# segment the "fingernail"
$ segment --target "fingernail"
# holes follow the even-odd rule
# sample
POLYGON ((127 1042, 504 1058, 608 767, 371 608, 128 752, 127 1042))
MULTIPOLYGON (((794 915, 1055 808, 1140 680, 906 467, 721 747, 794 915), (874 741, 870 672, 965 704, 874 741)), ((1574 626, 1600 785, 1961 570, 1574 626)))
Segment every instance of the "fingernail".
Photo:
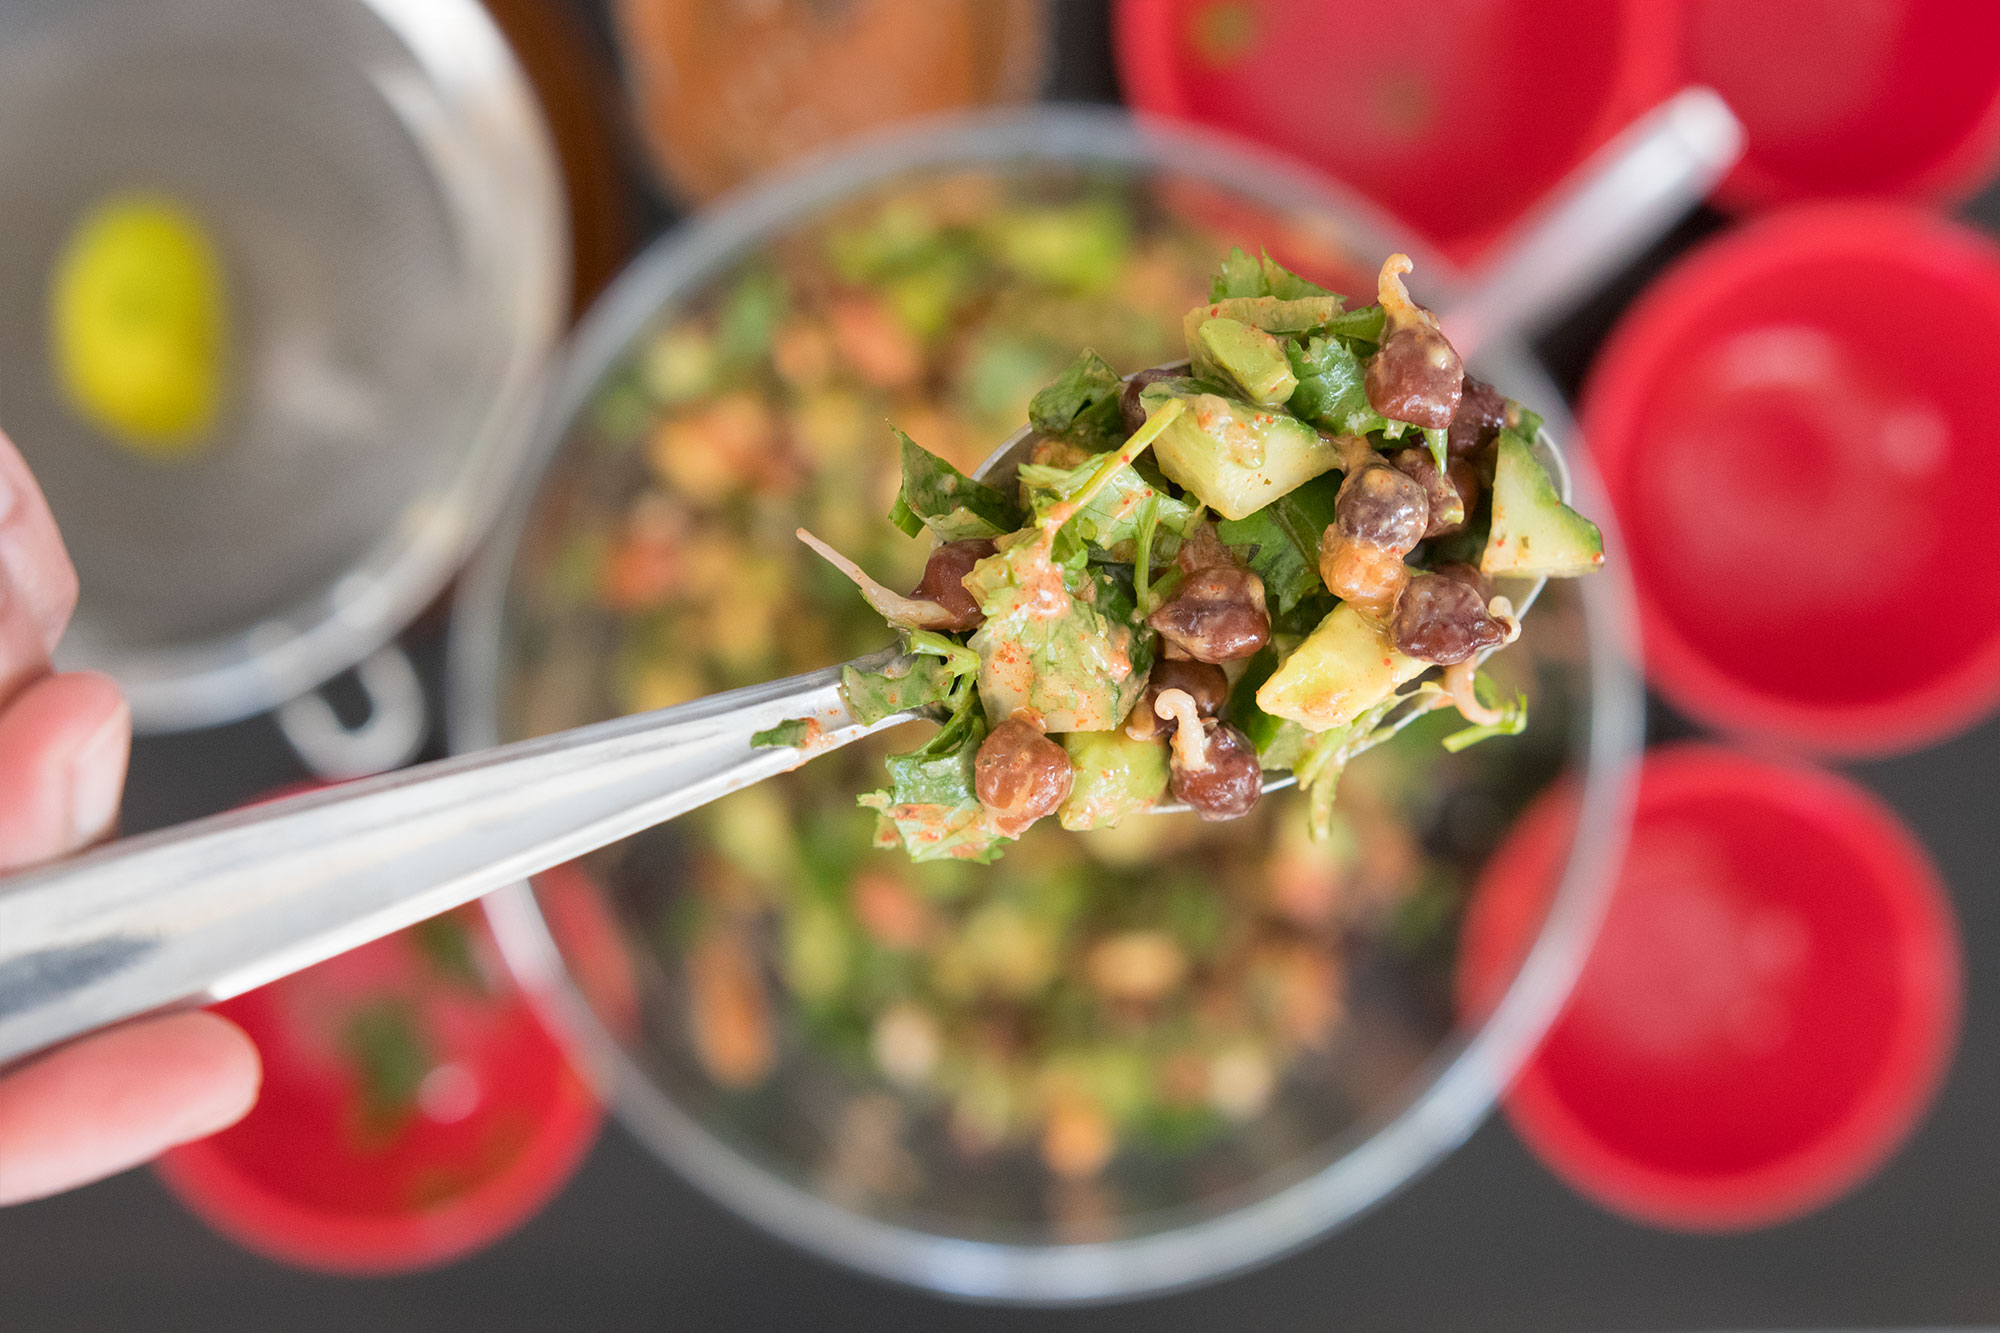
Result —
POLYGON ((121 698, 110 714, 73 753, 70 762, 69 811, 74 844, 80 847, 96 841, 110 832, 120 809, 129 753, 129 707, 121 698))

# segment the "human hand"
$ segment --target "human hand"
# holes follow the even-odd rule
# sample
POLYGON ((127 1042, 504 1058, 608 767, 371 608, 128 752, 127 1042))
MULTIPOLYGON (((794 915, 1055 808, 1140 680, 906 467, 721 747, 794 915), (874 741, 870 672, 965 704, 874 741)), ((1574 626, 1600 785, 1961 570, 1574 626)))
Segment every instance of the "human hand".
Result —
MULTIPOLYGON (((74 852, 107 835, 115 822, 130 744, 130 711, 111 679, 96 673, 52 674, 48 661, 74 606, 78 584, 53 520, 21 457, 0 434, 0 874, 74 852)), ((253 1104, 261 1075, 257 1050, 239 1028, 212 1013, 189 1012, 139 1020, 77 1041, 0 1076, 0 1205, 37 1198, 99 1179, 236 1122, 253 1104)))

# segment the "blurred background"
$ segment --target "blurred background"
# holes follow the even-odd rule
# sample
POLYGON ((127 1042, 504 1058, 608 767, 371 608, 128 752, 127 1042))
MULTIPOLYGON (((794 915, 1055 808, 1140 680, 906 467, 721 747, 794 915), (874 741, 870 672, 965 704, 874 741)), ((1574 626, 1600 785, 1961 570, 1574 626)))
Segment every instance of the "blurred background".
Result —
MULTIPOLYGON (((961 1304, 808 1256, 697 1191, 597 1108, 469 908, 230 1003, 273 1071, 255 1122, 149 1170, 0 1214, 0 1325, 30 1329, 1020 1326, 1713 1329, 2000 1323, 1999 1105, 1989 795, 2000 772, 2000 583, 1983 567, 2000 322, 2000 23, 1981 6, 1912 0, 1443 5, 1059 0, 488 0, 484 3, 21 0, 0 11, 0 126, 0 253, 0 418, 49 490, 85 582, 70 658, 119 673, 140 721, 123 828, 156 829, 304 785, 694 696, 871 647, 785 599, 811 578, 778 563, 717 591, 676 523, 738 523, 718 560, 756 541, 742 494, 835 524, 879 512, 856 423, 884 413, 969 467, 1081 340, 1130 369, 1162 358, 1219 245, 1251 243, 1362 298, 1378 237, 1407 238, 1445 293, 1470 291, 1579 166, 1683 86, 1715 86, 1748 130, 1747 151, 1715 193, 1534 334, 1531 353, 1581 419, 1588 500, 1622 527, 1634 605, 1547 611, 1538 731, 1495 770, 1394 768, 1355 782, 1352 863, 1317 880, 1278 856, 1259 870, 1281 899, 1254 984, 1346 999, 1353 1021, 1306 1014, 1397 1088, 1457 1041, 1482 983, 1460 954, 1470 898, 1544 893, 1560 860, 1517 817, 1590 732, 1579 625, 1630 611, 1644 634, 1648 744, 1704 743, 1647 763, 1633 854, 1577 1004, 1499 1115, 1385 1202, 1300 1250, 1192 1290, 1080 1311, 961 1304), (980 178, 841 167, 842 143, 937 113, 1041 103, 1124 106, 1192 129, 1186 162, 1241 158, 1236 167, 1039 171, 1095 131, 1051 128, 980 178), (1338 918, 1312 892, 1400 855, 1375 913, 1338 918), (1441 815, 1395 804, 1410 786, 1450 791, 1464 842, 1393 832, 1441 815), (812 481, 774 481, 746 463, 780 418, 812 481), (713 604, 752 629, 695 654, 686 635, 713 604), (453 580, 498 518, 500 535, 452 618, 453 580), (1742 843, 1797 838, 1758 875, 1742 843)), ((776 1155, 785 1099, 825 1095, 785 1062, 762 1103, 764 1019, 703 1036, 699 979, 734 969, 744 902, 796 929, 768 834, 813 827, 825 793, 802 782, 699 826, 699 847, 645 839, 540 884, 541 907, 593 1014, 698 1116, 776 1155), (620 929, 691 963, 692 984, 618 964, 620 929), (621 1034, 615 1016, 643 1002, 671 1038, 621 1034), (724 888, 658 902, 681 879, 724 888)), ((1030 1220, 1064 1242, 1112 1235, 1132 1180, 1066 1168, 1045 1124, 1030 1220)), ((1318 1029, 1296 1040, 1255 1031, 1235 1049, 1306 1106, 1334 1099, 1356 1123, 1399 1101, 1316 1075, 1318 1029)), ((859 1213, 882 1212, 881 1097, 846 1102, 821 1189, 859 1213)), ((1222 1196, 1324 1129, 1280 1097, 1245 1159, 1200 1160, 1198 1194, 1222 1196)), ((1021 860, 1025 876, 1141 884, 1150 861, 1049 850, 1021 860)), ((1524 398, 1541 373, 1506 347, 1479 367, 1524 398)), ((1211 847, 1216 881, 1250 854, 1211 847)))

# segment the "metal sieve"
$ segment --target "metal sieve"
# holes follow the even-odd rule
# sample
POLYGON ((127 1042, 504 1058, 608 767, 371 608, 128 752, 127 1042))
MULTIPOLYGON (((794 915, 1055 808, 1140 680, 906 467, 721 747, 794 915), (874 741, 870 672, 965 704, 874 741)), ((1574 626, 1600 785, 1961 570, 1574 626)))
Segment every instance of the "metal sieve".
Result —
POLYGON ((170 730, 228 721, 292 700, 383 647, 444 585, 516 471, 535 415, 535 383, 566 306, 567 236, 553 151, 526 80, 477 0, 12 0, 0 14, 0 418, 44 486, 81 575, 82 598, 61 664, 107 669, 129 693, 140 729, 170 730), (212 440, 185 462, 153 462, 117 447, 64 403, 49 359, 46 307, 51 270, 75 222, 104 197, 137 189, 172 197, 211 234, 227 275, 229 392, 212 440))

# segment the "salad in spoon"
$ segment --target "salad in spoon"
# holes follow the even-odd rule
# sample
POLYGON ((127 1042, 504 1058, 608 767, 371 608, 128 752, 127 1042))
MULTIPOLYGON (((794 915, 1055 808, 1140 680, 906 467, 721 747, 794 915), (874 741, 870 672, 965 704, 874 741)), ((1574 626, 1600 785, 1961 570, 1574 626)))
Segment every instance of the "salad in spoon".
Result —
MULTIPOLYGON (((1540 418, 1467 373, 1434 317, 1406 293, 1407 257, 1392 254, 1381 268, 1377 304, 1359 307, 1271 261, 1235 250, 1221 263, 1207 302, 1186 314, 1187 363, 1125 376, 1088 350, 1031 402, 1032 448, 1011 477, 970 478, 899 431, 904 479, 890 518, 908 535, 934 539, 921 583, 907 596, 886 587, 807 530, 797 534, 847 576, 902 637, 905 653, 880 671, 847 670, 841 693, 858 722, 928 707, 943 723, 922 747, 887 758, 888 786, 858 799, 879 813, 876 842, 919 859, 990 861, 1037 820, 1052 816, 1073 831, 1113 825, 1134 812, 1186 807, 1208 821, 1243 817, 1281 774, 1297 778, 1316 832, 1329 824, 1335 787, 1347 762, 1433 709, 1456 707, 1468 724, 1443 740, 1453 750, 1525 727, 1527 698, 1501 698, 1479 666, 1520 634, 1521 588, 1598 569, 1603 559, 1599 529, 1566 504, 1536 449, 1540 418)), ((814 724, 800 719, 759 735, 760 744, 809 746, 814 724)))

